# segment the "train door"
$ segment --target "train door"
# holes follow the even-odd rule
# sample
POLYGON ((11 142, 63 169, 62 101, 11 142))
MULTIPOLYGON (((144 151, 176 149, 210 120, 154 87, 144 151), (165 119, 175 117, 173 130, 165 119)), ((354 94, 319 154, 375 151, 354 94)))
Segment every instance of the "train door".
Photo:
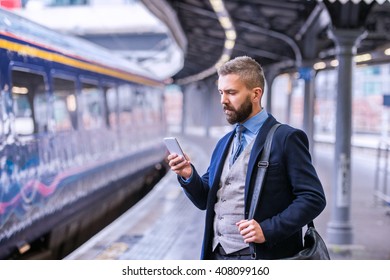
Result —
POLYGON ((12 99, 11 126, 11 130, 15 140, 7 145, 7 163, 9 175, 8 190, 7 196, 12 200, 11 196, 22 198, 14 206, 13 210, 22 220, 27 210, 38 206, 34 203, 39 199, 37 184, 41 183, 45 168, 40 155, 43 148, 41 139, 45 138, 48 125, 47 79, 43 71, 33 70, 29 68, 25 68, 13 67, 11 71, 10 91, 12 99))

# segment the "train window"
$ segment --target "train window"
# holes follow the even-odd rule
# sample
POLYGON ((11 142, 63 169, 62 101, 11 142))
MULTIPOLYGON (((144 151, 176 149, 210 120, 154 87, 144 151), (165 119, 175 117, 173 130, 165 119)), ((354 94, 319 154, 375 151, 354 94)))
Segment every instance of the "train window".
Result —
POLYGON ((150 88, 146 88, 144 96, 144 108, 147 115, 145 117, 147 123, 154 123, 159 121, 160 117, 161 103, 159 100, 161 97, 160 91, 158 89, 150 88))
POLYGON ((39 133, 47 130, 47 102, 45 92, 45 86, 44 77, 38 74, 25 72, 17 70, 12 70, 12 85, 11 89, 13 101, 13 111, 15 118, 15 132, 19 135, 30 135, 34 133, 39 133))
POLYGON ((134 99, 135 95, 132 88, 128 85, 122 85, 118 88, 119 116, 119 123, 122 124, 127 124, 131 123, 132 119, 132 114, 134 110, 133 105, 134 107, 134 99))
POLYGON ((100 89, 97 85, 87 83, 83 83, 81 92, 82 108, 81 107, 83 125, 85 129, 93 129, 102 127, 104 123, 104 119, 103 116, 104 114, 102 93, 100 89))
POLYGON ((104 91, 106 99, 107 119, 107 123, 109 127, 114 127, 118 124, 117 117, 117 108, 118 104, 117 91, 116 87, 112 86, 104 86, 104 91))
POLYGON ((135 112, 135 118, 145 124, 150 124, 154 123, 158 120, 158 116, 160 112, 160 107, 161 103, 157 100, 160 96, 157 91, 152 88, 146 87, 135 87, 135 98, 137 106, 135 112))
POLYGON ((75 82, 61 78, 54 78, 53 81, 54 110, 55 131, 68 131, 73 129, 77 129, 77 112, 76 89, 75 82))

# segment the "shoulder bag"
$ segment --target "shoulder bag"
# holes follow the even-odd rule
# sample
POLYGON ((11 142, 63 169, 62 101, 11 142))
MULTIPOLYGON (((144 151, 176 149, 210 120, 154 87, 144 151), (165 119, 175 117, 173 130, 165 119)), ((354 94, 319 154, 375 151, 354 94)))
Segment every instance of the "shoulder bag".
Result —
MULTIPOLYGON (((294 256, 286 259, 289 260, 328 260, 330 259, 326 244, 325 243, 315 228, 313 221, 312 221, 307 224, 307 230, 304 237, 304 248, 294 256)), ((249 212, 248 219, 253 219, 257 206, 262 186, 264 182, 264 178, 269 164, 269 159, 271 147, 273 136, 275 132, 281 124, 277 122, 270 130, 267 135, 264 146, 260 159, 258 163, 258 169, 253 193, 249 212)), ((250 243, 251 258, 256 259, 255 243, 250 243)))
POLYGON ((307 224, 307 230, 304 237, 304 248, 299 252, 292 257, 285 259, 288 260, 330 260, 330 258, 327 247, 320 235, 315 228, 313 221, 312 221, 307 224))

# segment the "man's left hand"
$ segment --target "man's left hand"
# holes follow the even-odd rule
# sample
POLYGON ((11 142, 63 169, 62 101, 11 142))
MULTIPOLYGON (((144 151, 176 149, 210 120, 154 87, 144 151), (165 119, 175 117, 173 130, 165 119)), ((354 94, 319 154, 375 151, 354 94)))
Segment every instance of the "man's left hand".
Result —
POLYGON ((237 226, 240 233, 244 239, 244 242, 247 243, 255 242, 256 243, 263 243, 265 242, 265 238, 262 230, 258 222, 253 219, 251 220, 242 220, 236 223, 237 226))

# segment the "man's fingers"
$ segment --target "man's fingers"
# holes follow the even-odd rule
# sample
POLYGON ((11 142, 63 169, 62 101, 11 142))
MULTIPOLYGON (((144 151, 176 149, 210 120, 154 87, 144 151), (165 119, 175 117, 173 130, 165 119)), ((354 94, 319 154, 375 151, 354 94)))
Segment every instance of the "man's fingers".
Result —
POLYGON ((248 235, 248 234, 252 234, 251 236, 255 233, 254 231, 255 229, 253 225, 248 225, 248 226, 240 230, 240 234, 244 237, 248 235), (253 230, 253 234, 252 232, 253 230))
POLYGON ((169 166, 173 167, 178 165, 183 162, 185 162, 185 159, 181 156, 176 155, 178 154, 170 154, 167 159, 168 159, 169 163, 169 166))

